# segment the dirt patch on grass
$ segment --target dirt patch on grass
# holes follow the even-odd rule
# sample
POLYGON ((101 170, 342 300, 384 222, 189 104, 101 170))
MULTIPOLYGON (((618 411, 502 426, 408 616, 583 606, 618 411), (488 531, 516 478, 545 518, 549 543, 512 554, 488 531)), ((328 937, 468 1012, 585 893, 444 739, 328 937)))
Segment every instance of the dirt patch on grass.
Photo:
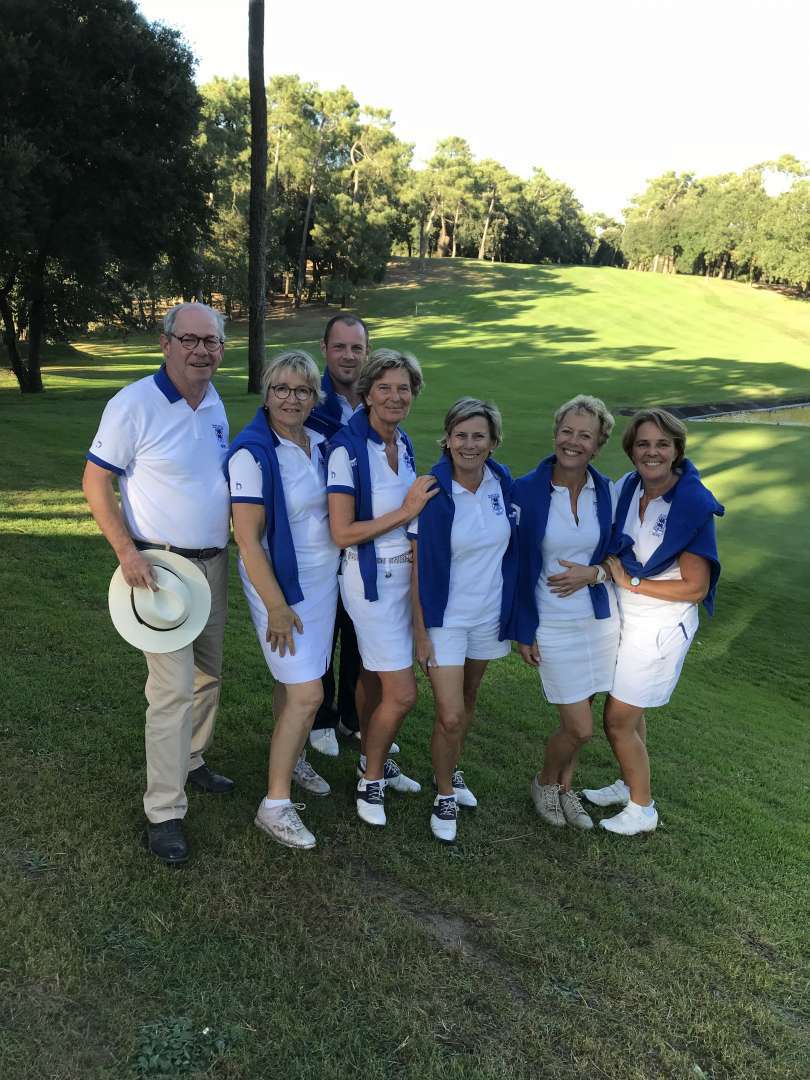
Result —
MULTIPOLYGON (((685 420, 701 418, 737 412, 751 412, 764 409, 791 406, 799 406, 809 404, 808 394, 785 397, 767 397, 747 398, 741 401, 683 404, 665 404, 660 406, 675 416, 685 420)), ((615 411, 621 415, 631 415, 646 406, 640 405, 616 407, 615 411)))

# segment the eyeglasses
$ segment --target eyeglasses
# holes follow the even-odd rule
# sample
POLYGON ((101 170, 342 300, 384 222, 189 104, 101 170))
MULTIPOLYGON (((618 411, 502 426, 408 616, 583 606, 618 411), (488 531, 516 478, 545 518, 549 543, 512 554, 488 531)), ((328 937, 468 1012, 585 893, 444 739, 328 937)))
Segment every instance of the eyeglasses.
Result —
POLYGON ((312 397, 314 392, 310 387, 300 386, 292 388, 285 384, 277 384, 270 387, 275 397, 281 400, 286 400, 292 394, 296 401, 303 403, 312 397))
POLYGON ((188 351, 196 350, 201 342, 209 353, 216 353, 224 343, 224 340, 212 335, 203 337, 193 334, 186 334, 179 336, 173 333, 166 335, 179 341, 182 347, 188 351))

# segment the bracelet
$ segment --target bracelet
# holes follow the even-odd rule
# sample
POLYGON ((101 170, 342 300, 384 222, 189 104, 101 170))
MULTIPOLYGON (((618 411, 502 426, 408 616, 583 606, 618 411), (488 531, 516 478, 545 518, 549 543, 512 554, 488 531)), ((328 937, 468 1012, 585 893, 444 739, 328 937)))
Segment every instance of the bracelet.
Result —
POLYGON ((597 575, 596 579, 595 584, 603 584, 607 579, 607 574, 605 570, 600 564, 596 566, 597 575))

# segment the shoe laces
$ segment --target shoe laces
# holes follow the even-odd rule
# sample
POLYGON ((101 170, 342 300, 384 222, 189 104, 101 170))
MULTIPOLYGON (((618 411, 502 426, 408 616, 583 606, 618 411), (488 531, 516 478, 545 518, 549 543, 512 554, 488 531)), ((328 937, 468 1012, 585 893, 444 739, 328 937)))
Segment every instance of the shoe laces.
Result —
POLYGON ((456 769, 453 773, 452 778, 452 787, 462 789, 466 788, 466 784, 464 780, 464 774, 460 769, 456 769))
POLYGON ((307 780, 321 779, 319 775, 305 758, 301 756, 296 764, 295 773, 300 777, 307 780))
POLYGON ((389 781, 394 779, 401 774, 401 769, 393 760, 387 759, 384 764, 383 775, 384 780, 389 781))
POLYGON ((562 799, 564 797, 576 814, 587 814, 582 804, 579 794, 571 790, 560 794, 562 799))
POLYGON ((378 781, 366 782, 365 793, 365 801, 371 804, 384 804, 384 786, 382 782, 378 781))
POLYGON ((548 811, 552 812, 559 809, 560 790, 559 785, 543 785, 543 794, 545 807, 548 811))
POLYGON ((434 814, 441 820, 456 820, 457 816, 457 812, 456 801, 454 797, 440 797, 437 805, 434 806, 434 814))
POLYGON ((297 811, 305 809, 305 804, 301 803, 290 803, 283 807, 279 815, 279 822, 285 828, 295 832, 302 831, 305 827, 297 811))

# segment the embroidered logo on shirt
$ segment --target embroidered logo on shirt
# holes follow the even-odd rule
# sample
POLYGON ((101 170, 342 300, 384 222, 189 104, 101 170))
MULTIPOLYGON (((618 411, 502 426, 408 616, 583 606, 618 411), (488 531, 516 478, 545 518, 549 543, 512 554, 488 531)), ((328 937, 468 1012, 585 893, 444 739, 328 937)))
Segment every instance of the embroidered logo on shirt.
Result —
POLYGON ((220 447, 227 450, 227 442, 225 438, 225 428, 223 424, 216 424, 212 424, 214 433, 220 447))
POLYGON ((98 439, 100 440, 96 440, 95 445, 94 443, 95 448, 100 448, 102 445, 102 440, 98 439))
POLYGON ((667 521, 667 514, 660 513, 652 529, 652 535, 656 537, 663 537, 667 521))
POLYGON ((515 522, 516 525, 519 525, 521 513, 521 508, 516 504, 512 503, 510 510, 508 513, 508 517, 515 522))
POLYGON ((490 502, 494 513, 499 516, 504 515, 504 508, 501 499, 500 493, 493 493, 488 496, 490 502))
POLYGON ((241 490, 242 488, 242 483, 238 481, 236 481, 234 487, 235 485, 235 490, 241 490))

